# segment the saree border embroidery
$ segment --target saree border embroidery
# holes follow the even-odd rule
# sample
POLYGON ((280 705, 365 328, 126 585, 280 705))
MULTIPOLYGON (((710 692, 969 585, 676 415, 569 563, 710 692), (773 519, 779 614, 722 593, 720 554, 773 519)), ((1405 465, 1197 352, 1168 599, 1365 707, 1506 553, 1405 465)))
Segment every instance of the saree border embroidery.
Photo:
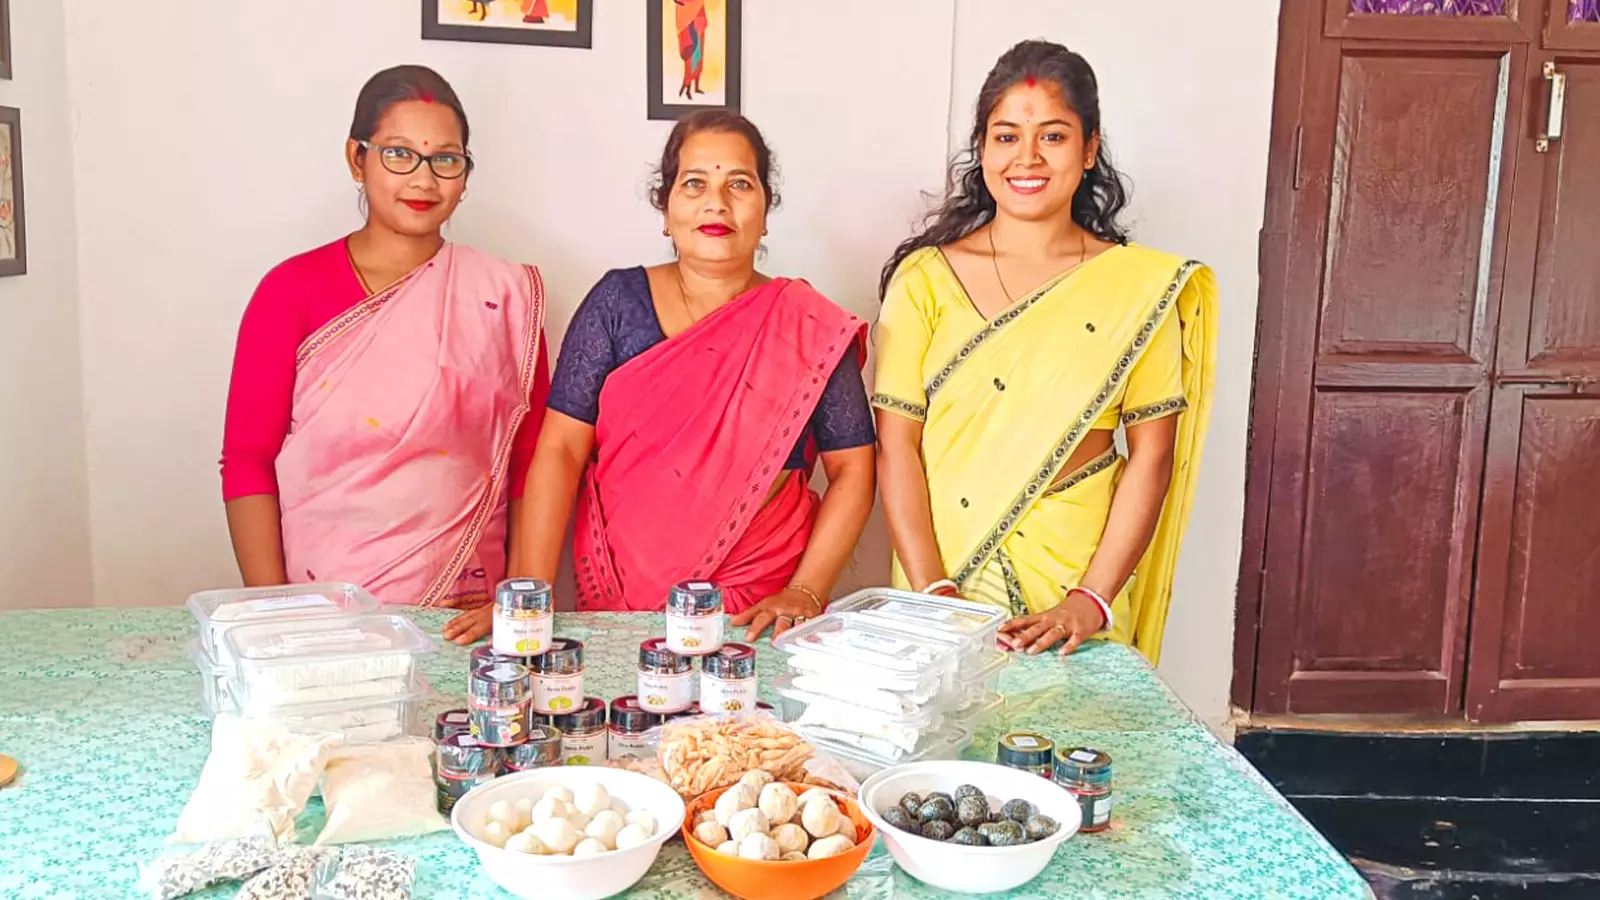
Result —
POLYGON ((332 320, 304 341, 297 350, 295 364, 297 369, 303 366, 319 352, 355 325, 377 311, 405 286, 421 267, 383 290, 352 307, 332 320))
POLYGON ((1121 422, 1125 425, 1131 425, 1185 411, 1189 408, 1186 397, 1178 396, 1166 400, 1124 411, 1121 417, 1121 422))
POLYGON ((1046 489, 1042 496, 1053 496, 1064 492, 1093 476, 1115 465, 1119 458, 1118 451, 1114 447, 1085 464, 1066 478, 1046 489))
POLYGON ((1180 292, 1194 272, 1204 264, 1189 259, 1182 264, 1134 337, 1085 409, 1081 411, 1061 440, 1055 445, 997 523, 953 577, 958 584, 965 584, 1002 543, 1066 460, 1070 450, 1092 426, 1105 406, 1131 370, 1138 356, 1153 335, 1158 324, 1173 307, 1180 292))
POLYGON ((927 407, 923 405, 917 405, 893 396, 881 393, 874 393, 870 400, 870 405, 877 408, 906 415, 919 420, 926 420, 927 407))
POLYGON ((1041 299, 1076 271, 1074 267, 1043 285, 1028 297, 1002 312, 966 341, 956 353, 926 385, 924 393, 930 405, 933 397, 978 348, 990 338, 1032 308, 1041 299))
POLYGON ((1022 585, 1008 554, 1002 549, 997 554, 999 564, 1006 591, 1012 617, 1020 617, 1028 614, 1028 610, 1023 592, 1022 585))

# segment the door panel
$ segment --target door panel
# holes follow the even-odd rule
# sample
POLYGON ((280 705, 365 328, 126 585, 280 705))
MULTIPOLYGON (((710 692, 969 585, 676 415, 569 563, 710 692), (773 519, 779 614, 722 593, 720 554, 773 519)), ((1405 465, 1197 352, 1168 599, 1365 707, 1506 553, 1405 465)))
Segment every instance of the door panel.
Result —
POLYGON ((1600 0, 1551 0, 1552 6, 1549 13, 1544 33, 1544 47, 1557 50, 1600 50, 1600 0))
POLYGON ((1325 0, 1324 34, 1331 38, 1503 42, 1526 41, 1539 27, 1538 11, 1543 0, 1325 0))
POLYGON ((1564 137, 1551 143, 1548 153, 1539 154, 1543 177, 1532 295, 1532 313, 1525 365, 1532 369, 1574 365, 1600 366, 1600 250, 1600 59, 1557 59, 1557 69, 1567 77, 1564 137))

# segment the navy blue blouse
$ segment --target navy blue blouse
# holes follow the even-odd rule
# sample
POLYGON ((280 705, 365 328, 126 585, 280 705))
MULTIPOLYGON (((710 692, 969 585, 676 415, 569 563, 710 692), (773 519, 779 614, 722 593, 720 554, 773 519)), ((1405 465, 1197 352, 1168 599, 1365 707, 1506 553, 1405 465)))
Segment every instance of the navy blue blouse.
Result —
MULTIPOLYGON (((666 339, 654 307, 647 274, 642 267, 610 271, 597 282, 576 311, 563 340, 548 399, 548 408, 592 425, 598 421, 600 392, 609 373, 666 339)), ((807 426, 785 464, 785 470, 805 470, 804 453, 808 437, 814 436, 819 451, 828 452, 870 445, 876 442, 872 414, 862 379, 857 348, 851 346, 834 370, 807 426)))

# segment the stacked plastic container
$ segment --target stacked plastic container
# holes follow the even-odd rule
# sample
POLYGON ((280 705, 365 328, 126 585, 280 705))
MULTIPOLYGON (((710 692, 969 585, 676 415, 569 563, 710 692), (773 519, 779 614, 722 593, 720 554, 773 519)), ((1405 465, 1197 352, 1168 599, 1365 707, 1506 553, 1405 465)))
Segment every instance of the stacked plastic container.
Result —
POLYGON ((247 718, 272 719, 307 730, 340 732, 353 741, 378 741, 429 733, 421 709, 430 691, 419 667, 420 657, 436 651, 435 645, 405 617, 382 614, 378 601, 367 591, 346 583, 318 583, 267 588, 207 591, 190 597, 187 605, 199 625, 199 636, 188 649, 202 675, 203 705, 208 714, 232 713, 247 718))
POLYGON ((814 744, 863 773, 918 760, 955 758, 972 743, 974 734, 1004 703, 997 683, 1010 658, 995 643, 1005 612, 981 603, 874 588, 832 603, 827 614, 794 627, 773 642, 787 656, 788 671, 774 682, 773 690, 783 701, 784 715, 814 744))

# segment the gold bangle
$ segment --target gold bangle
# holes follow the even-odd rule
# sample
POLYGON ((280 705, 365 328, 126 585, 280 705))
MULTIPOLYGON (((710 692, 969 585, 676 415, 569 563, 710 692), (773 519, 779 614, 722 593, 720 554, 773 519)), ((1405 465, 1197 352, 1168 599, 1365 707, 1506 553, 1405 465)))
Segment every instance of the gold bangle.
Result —
POLYGON ((804 594, 816 604, 819 614, 825 611, 825 605, 817 594, 802 584, 796 583, 790 583, 786 589, 799 592, 804 594))

